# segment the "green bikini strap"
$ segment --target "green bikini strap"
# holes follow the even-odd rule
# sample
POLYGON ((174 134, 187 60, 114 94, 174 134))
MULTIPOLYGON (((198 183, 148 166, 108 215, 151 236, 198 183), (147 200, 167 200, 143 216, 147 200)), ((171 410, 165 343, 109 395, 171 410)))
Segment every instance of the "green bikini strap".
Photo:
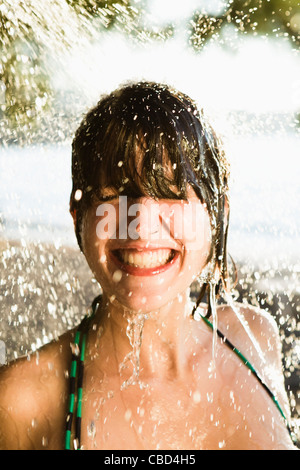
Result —
MULTIPOLYGON (((228 339, 218 328, 216 332, 218 336, 222 341, 224 343, 238 356, 245 365, 257 379, 268 394, 272 399, 279 411, 284 420, 290 435, 294 442, 294 438, 293 433, 290 427, 287 419, 275 395, 266 384, 248 360, 228 339)), ((214 331, 214 327, 212 323, 204 316, 200 315, 203 321, 214 331)))

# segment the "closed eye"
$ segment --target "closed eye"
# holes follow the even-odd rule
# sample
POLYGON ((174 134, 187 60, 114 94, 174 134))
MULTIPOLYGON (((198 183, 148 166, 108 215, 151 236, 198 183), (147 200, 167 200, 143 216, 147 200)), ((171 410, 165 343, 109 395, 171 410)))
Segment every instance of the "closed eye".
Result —
POLYGON ((104 189, 104 193, 106 192, 106 194, 100 193, 102 192, 96 192, 92 195, 92 199, 93 203, 98 204, 99 204, 115 200, 118 200, 119 196, 119 194, 115 192, 110 191, 105 191, 104 189))
POLYGON ((99 202, 104 202, 111 201, 115 199, 117 199, 120 197, 117 195, 112 195, 108 196, 103 196, 99 197, 99 202))

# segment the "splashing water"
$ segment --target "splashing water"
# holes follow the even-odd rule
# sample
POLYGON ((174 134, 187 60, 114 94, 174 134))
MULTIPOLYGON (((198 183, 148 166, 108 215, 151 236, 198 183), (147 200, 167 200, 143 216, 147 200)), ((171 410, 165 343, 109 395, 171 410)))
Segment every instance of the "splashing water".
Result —
POLYGON ((213 323, 213 334, 212 355, 212 368, 215 369, 216 367, 215 361, 216 357, 217 334, 218 324, 218 320, 216 306, 215 289, 214 287, 210 289, 210 303, 212 311, 213 323))
POLYGON ((225 298, 228 303, 228 304, 232 309, 236 315, 239 321, 243 327, 251 341, 260 358, 264 364, 266 363, 263 351, 262 350, 256 339, 252 333, 248 325, 248 324, 240 310, 239 306, 234 302, 232 296, 226 292, 225 293, 225 298))
MULTIPOLYGON (((6 18, 0 65, 0 112, 5 114, 0 125, 0 139, 5 146, 11 143, 27 144, 38 139, 47 140, 53 143, 71 136, 77 126, 78 118, 86 106, 71 98, 69 87, 66 93, 57 90, 56 84, 62 77, 66 52, 77 46, 83 49, 90 46, 90 37, 96 40, 115 21, 117 31, 127 31, 145 43, 151 41, 151 35, 141 30, 134 10, 118 4, 108 4, 96 12, 82 9, 79 1, 77 10, 70 6, 76 2, 30 0, 24 3, 16 0, 3 0, 0 7, 1 18, 6 18), (48 73, 56 69, 55 78, 48 73), (19 80, 19 88, 12 87, 19 80), (12 111, 19 117, 15 121, 12 111), (48 54, 51 59, 43 61, 48 54)), ((40 242, 29 243, 30 234, 25 222, 36 215, 29 201, 30 212, 25 220, 18 215, 17 227, 25 232, 22 241, 1 247, 0 264, 3 274, 0 281, 1 316, 0 346, 1 358, 6 348, 8 360, 16 358, 47 343, 78 323, 84 314, 87 305, 98 292, 99 287, 83 264, 76 250, 66 249, 58 244, 47 246, 40 242)), ((285 347, 285 372, 289 386, 295 391, 295 398, 290 399, 296 413, 299 417, 299 365, 300 361, 299 336, 299 269, 294 262, 286 266, 277 266, 277 275, 269 273, 279 286, 275 290, 262 284, 263 268, 254 270, 247 259, 240 276, 241 285, 247 285, 250 301, 255 305, 274 307, 285 347), (261 281, 260 286, 255 285, 255 281, 261 281)), ((140 369, 139 362, 145 318, 141 317, 132 322, 128 322, 127 334, 132 350, 124 359, 121 369, 133 368, 132 376, 122 384, 123 389, 134 383, 144 386, 139 379, 140 369)), ((265 357, 232 297, 225 298, 235 312, 262 360, 265 357)), ((251 179, 261 185, 257 172, 262 164, 262 159, 253 162, 256 152, 252 150, 252 155, 247 155, 247 160, 252 162, 251 179)), ((0 201, 0 213, 11 201, 16 207, 22 199, 10 189, 13 194, 0 201)), ((76 63, 83 100, 90 95, 82 86, 81 64, 79 59, 76 63)), ((298 209, 297 200, 291 190, 289 208, 293 217, 298 209)), ((282 182, 282 164, 277 170, 285 191, 295 176, 288 174, 288 179, 282 182)), ((12 221, 5 212, 0 218, 0 227, 12 227, 12 221)), ((211 298, 213 321, 215 330, 218 322, 215 306, 215 299, 211 298)), ((260 233, 268 241, 275 233, 260 227, 260 233)), ((224 93, 224 87, 220 92, 240 102, 240 93, 224 93)), ((172 35, 172 27, 158 33, 163 39, 172 35)), ((43 229, 38 222, 36 230, 41 241, 43 229)), ((12 158, 8 158, 1 172, 5 174, 12 158)), ((246 232, 250 239, 249 246, 251 251, 253 244, 253 233, 246 232)), ((242 116, 243 126, 249 130, 249 120, 242 116)), ((193 68, 188 55, 185 70, 193 68)), ((261 134, 266 127, 263 118, 259 128, 261 134)), ((215 357, 216 333, 213 337, 213 357, 215 357)), ((291 149, 282 148, 281 153, 291 155, 291 149)), ((117 68, 127 70, 121 63, 118 55, 117 68)), ((277 202, 281 202, 282 187, 277 193, 277 202)), ((291 237, 290 245, 297 246, 296 237, 291 237)), ((265 170, 264 186, 271 175, 265 170)), ((178 74, 171 66, 169 76, 178 74)), ((236 154, 245 151, 245 146, 240 146, 236 154)), ((24 173, 13 168, 13 175, 24 173)), ((238 228, 236 237, 241 238, 241 232, 238 228)), ((283 244, 281 238, 278 246, 281 251, 283 244)), ((252 199, 244 190, 244 198, 252 199)), ((252 223, 261 227, 261 220, 252 223)), ((248 251, 242 244, 241 253, 248 251)), ((15 234, 20 238, 20 230, 15 230, 15 234)), ((270 213, 274 206, 273 193, 270 213)), ((105 79, 101 70, 100 81, 105 79)), ((25 167, 24 174, 32 171, 25 167)), ((294 236, 299 227, 294 226, 294 236)), ((199 89, 198 77, 195 89, 199 89)), ((286 204, 282 203, 286 215, 286 204)), ((99 53, 94 49, 94 57, 99 53)), ((52 230, 52 242, 55 237, 52 230)))
POLYGON ((142 313, 138 314, 134 314, 132 318, 130 314, 127 319, 128 323, 126 330, 126 334, 129 340, 132 350, 126 356, 122 362, 119 366, 119 370, 121 374, 126 369, 129 367, 133 367, 133 372, 129 379, 124 381, 121 386, 121 390, 127 389, 131 385, 138 384, 141 389, 146 388, 147 384, 142 383, 139 378, 140 370, 140 355, 142 343, 143 332, 145 321, 148 319, 147 315, 142 313))

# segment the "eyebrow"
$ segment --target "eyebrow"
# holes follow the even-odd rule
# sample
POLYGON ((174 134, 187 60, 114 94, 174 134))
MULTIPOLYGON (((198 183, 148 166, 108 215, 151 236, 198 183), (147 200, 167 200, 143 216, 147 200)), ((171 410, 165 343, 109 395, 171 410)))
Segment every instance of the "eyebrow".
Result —
POLYGON ((105 193, 102 195, 106 196, 115 195, 119 192, 118 191, 115 187, 111 186, 108 186, 101 188, 99 192, 101 193, 105 193))
POLYGON ((104 200, 106 201, 114 198, 119 196, 119 192, 113 187, 99 187, 94 190, 92 194, 92 200, 96 200, 97 203, 100 200, 104 200))

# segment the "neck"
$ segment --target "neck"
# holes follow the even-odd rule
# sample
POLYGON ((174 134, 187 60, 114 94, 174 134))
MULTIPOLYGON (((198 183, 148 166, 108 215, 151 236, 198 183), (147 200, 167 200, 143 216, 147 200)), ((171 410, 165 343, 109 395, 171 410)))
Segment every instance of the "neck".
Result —
MULTIPOLYGON (((124 376, 128 374, 137 378, 156 376, 174 377, 182 375, 187 351, 187 345, 191 328, 191 308, 189 294, 189 289, 171 302, 154 311, 148 312, 138 312, 130 310, 116 301, 110 302, 105 295, 96 315, 96 321, 102 332, 101 339, 98 344, 108 361, 108 357, 116 359, 118 370, 123 367, 124 376)), ((99 354, 99 358, 103 355, 99 354)))

